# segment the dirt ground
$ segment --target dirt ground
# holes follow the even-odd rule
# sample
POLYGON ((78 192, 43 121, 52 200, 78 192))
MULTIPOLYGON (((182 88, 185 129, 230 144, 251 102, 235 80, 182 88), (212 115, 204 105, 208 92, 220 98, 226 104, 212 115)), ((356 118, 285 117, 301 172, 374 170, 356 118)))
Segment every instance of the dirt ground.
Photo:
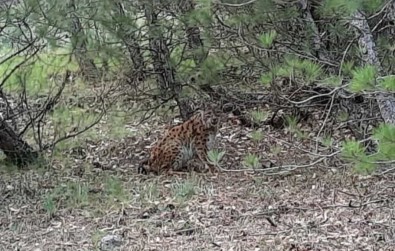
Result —
POLYGON ((284 176, 270 177, 237 173, 222 173, 215 177, 202 174, 188 174, 169 177, 141 177, 125 173, 99 172, 94 180, 74 177, 56 177, 56 173, 47 172, 43 175, 32 172, 8 176, 2 175, 1 186, 0 250, 99 250, 100 238, 107 234, 116 234, 122 237, 122 246, 117 250, 391 250, 394 246, 394 192, 395 182, 393 176, 360 178, 340 172, 334 173, 329 171, 307 170, 306 171, 284 176), (46 190, 74 180, 89 186, 87 202, 79 205, 69 205, 65 194, 57 202, 57 209, 52 216, 43 208, 43 196, 46 190), (121 200, 107 196, 105 189, 98 181, 113 175, 120 177, 127 199, 121 200))
POLYGON ((2 171, 0 178, 0 250, 103 250, 102 238, 109 235, 116 235, 120 240, 112 250, 355 250, 394 250, 395 245, 394 200, 395 179, 393 174, 363 176, 353 173, 350 167, 335 164, 332 160, 318 162, 313 165, 306 165, 315 161, 312 155, 299 152, 284 143, 289 137, 272 132, 264 136, 266 140, 260 146, 243 143, 248 141, 248 132, 227 128, 221 134, 222 144, 226 149, 223 167, 228 170, 214 175, 198 173, 184 173, 171 176, 137 175, 136 168, 141 154, 150 140, 133 137, 113 144, 102 142, 110 151, 101 151, 101 158, 70 158, 69 162, 54 162, 50 169, 40 168, 24 171, 2 171), (275 164, 285 168, 262 172, 240 171, 241 154, 251 150, 262 152, 275 164), (272 149, 273 144, 279 146, 278 151, 272 149))

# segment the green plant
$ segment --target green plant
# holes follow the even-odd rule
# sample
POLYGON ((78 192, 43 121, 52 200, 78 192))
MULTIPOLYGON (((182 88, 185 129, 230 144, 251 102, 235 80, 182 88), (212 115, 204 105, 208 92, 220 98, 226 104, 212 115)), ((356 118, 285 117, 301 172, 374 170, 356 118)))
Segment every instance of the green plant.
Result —
POLYGON ((351 0, 347 1, 337 0, 328 0, 324 1, 320 9, 324 15, 334 15, 349 16, 356 12, 358 10, 363 10, 369 13, 373 13, 381 8, 385 2, 386 1, 380 0, 351 0))
POLYGON ((259 37, 259 39, 261 43, 264 48, 270 48, 272 45, 277 36, 277 34, 276 30, 271 30, 271 31, 264 33, 259 37))
POLYGON ((376 152, 369 155, 366 153, 362 143, 355 140, 348 140, 343 143, 342 151, 342 155, 344 159, 352 163, 356 171, 365 174, 369 174, 376 170, 377 165, 382 164, 391 164, 395 163, 395 126, 388 124, 380 124, 380 126, 374 130, 372 138, 378 142, 378 148, 376 152))
POLYGON ((377 155, 376 157, 383 160, 383 161, 387 161, 391 162, 395 161, 395 125, 389 124, 379 124, 381 125, 377 128, 376 128, 373 134, 373 138, 379 142, 378 148, 377 155))
POLYGON ((105 128, 106 126, 107 137, 111 137, 113 139, 120 139, 124 138, 128 136, 133 136, 135 132, 128 130, 125 126, 125 124, 127 124, 129 117, 127 113, 122 111, 113 111, 115 112, 108 113, 107 121, 111 121, 111 123, 106 124, 105 128))
POLYGON ((366 155, 361 143, 354 140, 348 140, 343 143, 342 154, 343 158, 354 164, 354 167, 356 171, 364 174, 370 174, 373 170, 374 172, 374 164, 369 161, 369 157, 366 155))
POLYGON ((264 135, 262 131, 257 130, 253 130, 255 131, 252 131, 250 135, 252 139, 255 143, 258 143, 262 140, 264 135))
POLYGON ((248 169, 256 169, 261 168, 260 157, 259 157, 255 154, 248 153, 244 158, 242 162, 243 166, 248 169))
POLYGON ((105 188, 110 198, 114 198, 120 201, 123 201, 127 199, 127 194, 124 189, 123 185, 121 181, 118 177, 110 177, 106 179, 106 184, 105 188))
POLYGON ((103 231, 98 229, 96 230, 95 230, 92 234, 91 238, 92 242, 97 249, 100 250, 99 248, 99 244, 101 240, 105 235, 106 233, 103 231))
POLYGON ((273 72, 270 72, 266 73, 262 75, 261 74, 260 81, 261 83, 266 86, 270 85, 273 81, 274 77, 275 79, 275 74, 274 76, 273 72))
POLYGON ((190 179, 184 181, 178 182, 174 182, 171 187, 173 196, 180 202, 184 202, 190 199, 195 195, 197 194, 197 184, 195 180, 190 178, 190 179))
POLYGON ((213 81, 220 81, 218 73, 222 70, 223 70, 225 66, 223 60, 220 55, 213 55, 206 58, 201 65, 201 73, 200 78, 203 83, 209 83, 213 81))
POLYGON ((71 182, 67 185, 67 189, 66 193, 69 203, 73 206, 85 206, 89 204, 89 187, 87 184, 79 182, 71 182))
POLYGON ((375 89, 376 84, 377 68, 371 65, 365 65, 367 66, 355 68, 352 72, 352 80, 350 84, 350 90, 353 92, 359 92, 363 90, 371 90, 375 89))
POLYGON ((333 87, 337 87, 341 86, 343 79, 341 76, 331 76, 329 77, 324 80, 326 84, 333 87))
POLYGON ((331 147, 333 144, 333 140, 330 135, 326 135, 328 136, 324 136, 321 142, 324 146, 329 147, 331 147))
POLYGON ((349 115, 348 113, 344 111, 340 111, 337 115, 337 120, 340 122, 345 122, 349 119, 349 115))
POLYGON ((289 131, 293 133, 298 130, 297 122, 297 118, 294 116, 289 115, 285 117, 289 131))
POLYGON ((307 138, 307 134, 305 132, 301 131, 297 123, 298 121, 298 119, 294 116, 292 116, 290 115, 285 117, 288 127, 288 129, 291 134, 292 137, 294 133, 297 137, 301 139, 303 139, 307 138))
POLYGON ((380 78, 378 82, 379 86, 388 91, 395 91, 395 76, 393 75, 389 75, 391 76, 387 76, 380 78))
POLYGON ((322 66, 312 61, 308 60, 303 60, 299 67, 299 68, 302 73, 303 78, 309 83, 311 83, 318 80, 323 74, 322 70, 322 66))
POLYGON ((255 110, 250 112, 250 115, 253 121, 258 124, 262 122, 267 118, 268 114, 266 112, 262 111, 257 111, 255 110))
POLYGON ((355 62, 353 61, 347 61, 342 64, 342 68, 341 69, 342 73, 344 76, 348 76, 351 77, 354 69, 355 67, 355 62))
POLYGON ((55 201, 53 197, 54 196, 50 194, 45 196, 42 203, 43 205, 44 210, 46 211, 49 217, 52 217, 57 210, 57 206, 55 201))
POLYGON ((212 149, 207 152, 208 158, 209 163, 214 165, 218 167, 222 159, 225 154, 225 151, 220 151, 217 149, 212 149))
MULTIPOLYGON (((74 71, 77 70, 77 65, 75 61, 70 61, 70 57, 68 55, 69 51, 61 50, 55 50, 50 53, 40 53, 29 61, 35 62, 33 63, 24 65, 15 71, 7 81, 4 86, 6 91, 13 91, 13 92, 26 90, 27 96, 34 96, 41 95, 44 93, 49 92, 57 85, 56 80, 52 78, 52 76, 64 74, 66 70, 74 71)), ((26 57, 20 56, 16 56, 5 63, 0 65, 0 75, 5 76, 17 65, 24 61, 26 57)))
POLYGON ((155 182, 149 182, 151 183, 147 183, 140 187, 139 191, 140 199, 143 202, 151 203, 157 200, 159 200, 158 199, 160 195, 160 191, 157 183, 155 182))
POLYGON ((278 155, 281 151, 281 147, 278 145, 274 145, 276 146, 272 146, 270 149, 270 152, 274 154, 274 155, 278 155))

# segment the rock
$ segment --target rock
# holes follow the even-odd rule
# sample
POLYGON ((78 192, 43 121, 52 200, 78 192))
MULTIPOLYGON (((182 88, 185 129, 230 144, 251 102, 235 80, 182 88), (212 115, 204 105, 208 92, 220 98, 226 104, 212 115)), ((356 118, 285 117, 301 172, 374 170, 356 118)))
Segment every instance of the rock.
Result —
POLYGON ((110 251, 117 250, 117 248, 121 246, 122 242, 122 238, 118 235, 107 235, 103 237, 100 242, 100 249, 103 251, 110 251))

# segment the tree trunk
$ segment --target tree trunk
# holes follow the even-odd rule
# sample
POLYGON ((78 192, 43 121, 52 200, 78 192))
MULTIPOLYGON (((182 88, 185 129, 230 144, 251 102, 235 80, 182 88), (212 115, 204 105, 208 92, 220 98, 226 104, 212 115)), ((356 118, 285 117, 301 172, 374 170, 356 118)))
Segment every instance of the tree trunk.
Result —
MULTIPOLYGON (((189 24, 189 22, 184 23, 186 27, 185 31, 187 39, 187 43, 189 50, 191 50, 193 60, 194 60, 197 66, 201 65, 206 58, 207 54, 204 51, 203 45, 204 45, 200 34, 200 30, 198 26, 189 24)), ((177 100, 180 110, 180 114, 183 120, 187 120, 191 116, 193 115, 194 111, 191 104, 190 99, 185 99, 177 100)), ((191 13, 195 10, 195 5, 196 5, 194 0, 179 0, 178 7, 182 15, 187 15, 191 13)))
MULTIPOLYGON (((393 2, 389 4, 387 14, 387 19, 386 21, 390 23, 394 23, 395 21, 395 1, 391 1, 393 2)), ((394 25, 391 25, 389 29, 389 34, 394 35, 395 33, 395 29, 394 25)))
POLYGON ((8 161, 20 167, 24 166, 35 161, 38 157, 38 153, 33 151, 32 147, 30 147, 27 143, 20 139, 10 126, 7 123, 7 122, 1 119, 0 122, 0 148, 6 156, 8 161))
MULTIPOLYGON (((197 65, 199 65, 205 60, 206 56, 203 49, 203 42, 200 35, 200 30, 198 26, 192 25, 191 26, 188 22, 184 25, 186 25, 186 34, 187 38, 188 48, 194 50, 193 53, 193 57, 197 65)), ((195 4, 194 0, 179 0, 178 6, 181 12, 181 14, 186 15, 191 13, 195 8, 195 4)))
MULTIPOLYGON (((377 56, 376 47, 371 31, 365 16, 362 11, 358 11, 354 13, 352 18, 351 25, 356 28, 356 32, 358 33, 359 37, 358 43, 360 48, 362 58, 365 64, 370 64, 376 66, 381 75, 384 74, 381 64, 377 56)), ((387 123, 395 125, 395 99, 393 95, 389 93, 380 93, 376 95, 376 99, 383 119, 387 123)))
MULTIPOLYGON (((144 60, 140 45, 139 46, 138 39, 135 35, 134 31, 130 31, 130 29, 124 25, 124 21, 120 21, 122 22, 117 22, 119 30, 118 33, 120 37, 126 46, 129 54, 129 58, 132 64, 132 66, 129 71, 124 75, 129 79, 128 83, 136 83, 136 81, 141 82, 145 80, 144 71, 145 67, 144 64, 144 60)), ((123 2, 118 0, 113 2, 113 6, 115 11, 119 17, 125 17, 126 15, 123 2)))
POLYGON ((75 13, 77 9, 74 0, 70 0, 69 7, 71 11, 71 18, 72 22, 71 29, 71 40, 73 44, 74 54, 76 58, 80 68, 80 70, 84 77, 88 80, 93 80, 97 79, 98 75, 98 70, 94 62, 90 57, 87 52, 88 52, 87 45, 87 39, 85 36, 82 25, 78 17, 75 13))
POLYGON ((157 75, 157 82, 161 93, 160 96, 162 100, 168 100, 172 99, 176 100, 180 113, 181 117, 185 120, 190 116, 190 110, 187 102, 179 99, 180 94, 182 90, 182 85, 175 79, 176 73, 175 68, 171 65, 170 60, 170 52, 166 40, 163 36, 159 25, 157 21, 158 15, 151 2, 151 4, 145 4, 145 15, 147 19, 149 28, 149 43, 151 54, 153 61, 154 70, 157 75))
POLYGON ((310 6, 307 0, 300 0, 299 2, 305 22, 310 29, 312 30, 313 34, 312 43, 314 52, 320 60, 327 61, 328 61, 329 57, 327 51, 321 38, 319 30, 313 17, 310 8, 310 6))

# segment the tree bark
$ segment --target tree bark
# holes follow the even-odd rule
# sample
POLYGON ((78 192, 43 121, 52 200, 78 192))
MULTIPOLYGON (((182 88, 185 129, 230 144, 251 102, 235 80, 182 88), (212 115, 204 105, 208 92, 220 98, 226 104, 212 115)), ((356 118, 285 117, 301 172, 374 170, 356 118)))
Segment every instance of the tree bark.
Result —
POLYGON ((310 10, 310 8, 309 4, 307 0, 300 0, 299 2, 302 12, 305 21, 308 27, 312 30, 313 34, 312 43, 314 52, 320 60, 327 61, 328 61, 329 57, 322 40, 320 35, 319 28, 318 28, 310 10))
POLYGON ((7 122, 0 118, 0 148, 6 156, 8 161, 20 167, 24 166, 35 161, 38 157, 38 153, 33 151, 32 147, 28 145, 25 141, 21 140, 13 130, 7 123, 7 122))
MULTIPOLYGON (((376 66, 380 74, 380 75, 384 75, 383 70, 380 62, 377 56, 376 47, 371 31, 364 13, 361 11, 356 11, 352 18, 351 25, 355 28, 357 33, 359 37, 358 43, 360 48, 362 58, 365 64, 370 64, 376 66)), ((389 93, 380 93, 376 95, 376 99, 383 119, 387 123, 395 125, 395 99, 393 95, 389 93)))
POLYGON ((157 82, 161 93, 160 96, 162 100, 166 100, 173 99, 176 101, 179 108, 180 114, 183 120, 187 119, 190 115, 191 112, 189 108, 188 102, 184 100, 180 100, 179 96, 182 90, 182 86, 176 79, 176 71, 174 67, 170 61, 170 52, 166 40, 163 36, 158 23, 158 12, 154 8, 153 2, 145 5, 145 15, 148 22, 149 30, 149 43, 151 54, 153 61, 153 65, 155 73, 157 76, 157 82))
MULTIPOLYGON (((195 61, 197 65, 199 65, 204 61, 206 57, 203 50, 203 42, 201 38, 200 31, 199 27, 194 25, 190 25, 187 21, 186 26, 186 34, 187 38, 188 48, 194 50, 193 55, 195 61)), ((195 8, 195 4, 194 0, 179 0, 178 6, 181 12, 181 14, 186 15, 191 13, 195 8)))
MULTIPOLYGON (((145 80, 144 71, 145 67, 144 64, 144 60, 140 45, 139 46, 138 40, 135 35, 134 31, 130 31, 124 22, 117 22, 119 30, 118 33, 120 37, 126 46, 129 54, 129 58, 132 64, 130 71, 125 74, 129 79, 129 83, 134 83, 136 80, 140 82, 145 80)), ((113 2, 113 7, 116 13, 121 17, 125 17, 126 15, 123 2, 118 0, 113 2)))
POLYGON ((73 43, 74 55, 76 58, 80 68, 81 72, 85 78, 89 80, 93 80, 97 79, 98 75, 98 70, 94 62, 90 57, 87 52, 88 52, 87 45, 87 39, 85 36, 82 25, 79 18, 75 13, 77 9, 75 4, 75 0, 70 0, 69 7, 71 11, 71 34, 73 43))
MULTIPOLYGON (((386 15, 387 13, 387 19, 386 21, 390 23, 394 23, 395 21, 395 1, 391 1, 393 2, 389 4, 388 9, 386 15)), ((395 29, 394 25, 391 25, 389 29, 389 34, 394 35, 395 33, 395 29)))

